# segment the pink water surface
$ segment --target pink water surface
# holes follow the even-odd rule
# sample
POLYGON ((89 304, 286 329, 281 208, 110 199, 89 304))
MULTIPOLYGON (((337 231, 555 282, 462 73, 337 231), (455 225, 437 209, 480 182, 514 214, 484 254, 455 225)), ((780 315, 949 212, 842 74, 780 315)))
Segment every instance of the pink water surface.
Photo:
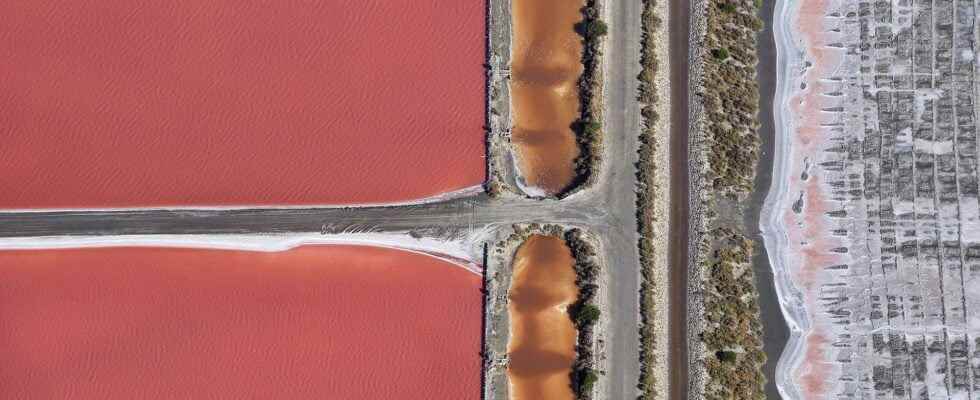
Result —
POLYGON ((0 209, 41 208, 98 208, 197 205, 351 204, 407 201, 478 185, 484 180, 485 2, 468 0, 289 0, 265 1, 33 0, 0 1, 0 209))
POLYGON ((99 248, 52 250, 0 251, 0 399, 290 399, 478 399, 480 394, 481 278, 460 267, 424 255, 382 248, 346 246, 314 246, 273 253, 165 248, 99 248))

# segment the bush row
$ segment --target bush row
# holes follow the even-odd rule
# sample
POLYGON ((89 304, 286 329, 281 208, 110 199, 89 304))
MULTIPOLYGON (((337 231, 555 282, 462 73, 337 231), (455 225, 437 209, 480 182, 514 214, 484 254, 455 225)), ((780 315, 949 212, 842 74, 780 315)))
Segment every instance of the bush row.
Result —
POLYGON ((579 295, 577 301, 569 307, 569 316, 576 325, 578 332, 576 348, 576 358, 571 373, 571 379, 573 390, 579 400, 584 400, 592 399, 592 388, 598 377, 595 369, 593 349, 594 328, 599 319, 601 313, 598 307, 592 304, 598 289, 599 266, 595 261, 596 251, 590 242, 583 238, 583 233, 578 229, 570 229, 564 233, 564 239, 575 260, 576 284, 579 290, 579 295))
POLYGON ((655 399, 658 395, 654 372, 656 339, 654 316, 655 277, 653 273, 654 269, 666 267, 655 265, 654 231, 653 224, 656 218, 654 211, 657 193, 655 182, 655 170, 664 167, 655 165, 655 156, 657 149, 657 144, 655 128, 661 120, 655 109, 659 101, 655 84, 655 78, 660 71, 655 52, 657 39, 656 32, 660 29, 662 21, 655 13, 656 0, 644 0, 642 13, 643 41, 641 56, 640 92, 639 97, 644 128, 640 135, 639 158, 636 168, 637 182, 637 220, 640 237, 638 245, 640 254, 642 280, 640 297, 641 323, 640 334, 641 340, 640 357, 641 369, 639 385, 641 392, 640 400, 655 399))
POLYGON ((580 103, 579 117, 571 127, 575 134, 580 153, 575 162, 575 178, 571 183, 558 197, 563 197, 589 182, 598 163, 599 149, 599 144, 601 140, 601 125, 599 111, 602 105, 598 104, 599 78, 599 66, 601 55, 601 43, 608 30, 607 25, 600 18, 599 14, 600 10, 598 0, 587 0, 585 5, 581 10, 584 19, 575 26, 576 32, 583 38, 583 50, 582 57, 583 71, 578 82, 578 87, 580 103))

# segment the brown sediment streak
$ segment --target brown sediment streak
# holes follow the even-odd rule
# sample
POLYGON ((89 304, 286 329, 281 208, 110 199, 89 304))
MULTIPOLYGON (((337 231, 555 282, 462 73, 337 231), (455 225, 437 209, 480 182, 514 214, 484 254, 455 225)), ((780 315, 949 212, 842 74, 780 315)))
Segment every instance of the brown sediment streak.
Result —
POLYGON ((509 292, 510 337, 508 345, 509 363, 507 372, 510 383, 510 398, 516 400, 546 399, 550 400, 573 399, 574 395, 571 389, 570 374, 575 356, 576 329, 565 309, 576 300, 578 293, 573 257, 570 250, 561 238, 534 234, 516 252, 513 264, 513 280, 509 292))
POLYGON ((574 27, 582 18, 580 11, 584 1, 552 0, 514 0, 512 4, 513 40, 510 89, 513 109, 513 125, 512 137, 516 150, 520 169, 527 184, 553 194, 559 193, 571 184, 575 176, 575 160, 580 152, 571 126, 578 118, 580 106, 577 84, 583 69, 581 61, 583 44, 574 27))

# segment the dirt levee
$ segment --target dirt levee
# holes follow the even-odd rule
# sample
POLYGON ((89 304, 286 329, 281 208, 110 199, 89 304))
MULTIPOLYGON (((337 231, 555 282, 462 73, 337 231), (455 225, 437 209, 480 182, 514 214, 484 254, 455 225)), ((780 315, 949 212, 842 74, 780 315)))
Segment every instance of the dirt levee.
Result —
POLYGON ((382 203, 407 201, 480 185, 485 176, 484 146, 485 80, 484 61, 485 5, 484 1, 299 1, 246 2, 225 0, 196 2, 38 0, 27 2, 0 2, 0 139, 0 209, 41 208, 104 208, 184 205, 279 205, 382 203))
POLYGON ((556 194, 567 188, 575 177, 575 160, 580 153, 572 127, 579 115, 578 80, 583 71, 581 37, 575 32, 575 25, 583 18, 580 12, 584 1, 554 0, 512 0, 513 34, 511 95, 513 111, 513 137, 520 170, 526 185, 549 194, 556 194))
POLYGON ((481 278, 462 268, 425 255, 377 247, 337 246, 309 246, 276 253, 164 248, 102 248, 0 251, 0 398, 29 399, 478 399, 480 390, 481 278))

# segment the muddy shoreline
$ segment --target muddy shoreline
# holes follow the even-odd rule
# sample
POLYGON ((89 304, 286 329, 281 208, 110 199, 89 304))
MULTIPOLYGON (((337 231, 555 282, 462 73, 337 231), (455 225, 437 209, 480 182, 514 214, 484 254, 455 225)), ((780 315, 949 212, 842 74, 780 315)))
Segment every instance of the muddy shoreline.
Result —
MULTIPOLYGON (((788 182, 790 166, 792 138, 794 126, 792 119, 787 116, 789 111, 788 103, 794 89, 788 85, 800 77, 789 68, 802 64, 803 51, 795 41, 798 33, 790 24, 797 12, 795 2, 788 0, 775 0, 775 8, 772 19, 772 24, 776 46, 775 60, 776 86, 773 92, 774 147, 772 184, 766 197, 765 204, 760 217, 760 229, 768 249, 787 249, 791 248, 787 228, 781 218, 789 203, 788 182)), ((799 388, 793 376, 804 355, 805 336, 811 330, 803 293, 796 287, 785 259, 786 251, 773 251, 768 253, 772 274, 771 274, 781 313, 787 326, 787 339, 776 363, 774 384, 782 398, 790 399, 801 398, 799 388)))
POLYGON ((753 190, 744 212, 744 224, 747 234, 755 243, 752 263, 756 278, 756 287, 759 297, 760 310, 764 336, 763 337, 764 348, 767 358, 763 371, 767 380, 765 392, 767 399, 780 399, 775 376, 778 360, 789 338, 789 330, 780 308, 769 257, 760 229, 762 223, 760 215, 772 183, 775 145, 775 124, 773 103, 776 90, 776 46, 773 34, 773 19, 775 0, 763 0, 759 15, 764 24, 764 29, 759 33, 757 41, 757 52, 759 61, 756 67, 760 93, 759 116, 760 126, 758 130, 761 147, 753 190))

